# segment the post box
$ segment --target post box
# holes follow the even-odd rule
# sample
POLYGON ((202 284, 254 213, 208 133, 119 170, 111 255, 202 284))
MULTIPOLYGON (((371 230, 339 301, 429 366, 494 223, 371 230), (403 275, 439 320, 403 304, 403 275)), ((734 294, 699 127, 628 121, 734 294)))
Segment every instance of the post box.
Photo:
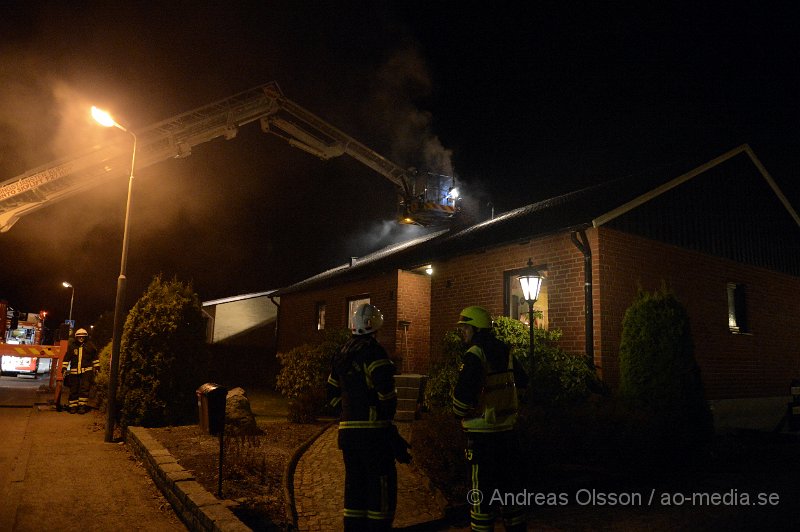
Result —
POLYGON ((227 393, 227 389, 214 383, 205 383, 196 390, 197 395, 199 418, 199 425, 202 430, 212 434, 224 433, 226 399, 227 393))

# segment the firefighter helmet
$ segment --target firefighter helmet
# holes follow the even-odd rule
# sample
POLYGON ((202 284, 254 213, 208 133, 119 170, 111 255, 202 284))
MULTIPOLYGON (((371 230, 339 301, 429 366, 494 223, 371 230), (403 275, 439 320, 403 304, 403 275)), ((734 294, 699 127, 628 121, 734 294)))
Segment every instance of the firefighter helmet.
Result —
POLYGON ((78 337, 86 337, 88 336, 88 332, 85 329, 81 328, 75 332, 75 336, 78 337))
POLYGON ((492 327, 492 321, 489 313, 483 307, 477 306, 471 306, 462 310, 459 319, 458 324, 465 324, 470 325, 479 329, 488 329, 492 327))
POLYGON ((383 316, 380 310, 371 304, 361 304, 356 310, 353 315, 353 324, 352 333, 355 335, 364 335, 377 332, 383 324, 383 316))

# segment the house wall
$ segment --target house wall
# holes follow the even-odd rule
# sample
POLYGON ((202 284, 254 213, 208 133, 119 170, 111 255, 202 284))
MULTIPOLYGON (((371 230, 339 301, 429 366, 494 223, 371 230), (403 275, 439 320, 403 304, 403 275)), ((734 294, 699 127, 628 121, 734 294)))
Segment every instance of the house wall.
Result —
MULTIPOLYGON (((800 339, 794 322, 800 311, 800 278, 654 241, 604 227, 586 230, 593 256, 594 361, 602 378, 614 388, 619 378, 618 353, 623 315, 641 288, 652 291, 666 284, 685 305, 690 316, 696 356, 702 372, 707 397, 723 408, 722 399, 739 413, 743 409, 730 401, 757 398, 770 398, 770 404, 779 406, 787 395, 790 381, 800 375, 800 339), (727 284, 732 282, 746 285, 750 334, 731 334, 728 325, 727 284)), ((549 327, 563 330, 560 346, 573 355, 585 354, 584 259, 567 232, 520 243, 510 244, 433 263, 434 273, 431 277, 400 271, 313 291, 287 294, 282 297, 279 352, 323 337, 316 330, 316 302, 326 301, 328 328, 346 327, 346 298, 366 294, 384 312, 385 324, 377 337, 393 358, 405 358, 399 368, 403 372, 425 373, 441 355, 441 344, 446 332, 454 329, 460 310, 469 305, 481 305, 495 315, 504 313, 504 274, 524 267, 529 259, 547 269, 549 327), (409 321, 407 351, 398 321, 409 321)))
POLYGON ((379 308, 384 316, 384 325, 377 335, 377 339, 386 349, 390 357, 394 357, 397 338, 395 327, 391 326, 397 322, 396 311, 398 275, 395 270, 392 273, 326 287, 310 291, 289 293, 281 296, 281 306, 279 314, 278 352, 285 352, 295 347, 308 343, 314 344, 320 342, 324 337, 324 331, 317 331, 317 303, 325 302, 326 306, 326 329, 346 329, 348 324, 347 315, 347 300, 359 296, 369 296, 372 304, 379 308))
POLYGON ((316 343, 324 339, 324 332, 316 330, 316 304, 323 301, 326 305, 326 329, 347 328, 347 300, 357 296, 369 296, 372 304, 379 308, 384 316, 384 325, 378 333, 377 338, 397 365, 398 371, 405 373, 421 373, 427 370, 427 361, 429 357, 430 303, 430 277, 399 270, 388 274, 378 275, 367 279, 349 282, 309 291, 285 294, 281 297, 280 322, 278 338, 278 352, 285 352, 304 343, 316 343), (399 323, 400 319, 410 322, 406 336, 399 323))
POLYGON ((430 355, 430 315, 431 293, 431 278, 427 275, 423 275, 401 270, 398 274, 398 292, 397 305, 398 321, 396 346, 395 350, 402 362, 398 368, 404 373, 416 373, 423 374, 427 372, 430 355), (400 325, 399 321, 406 321, 410 322, 406 330, 400 325))
POLYGON ((800 278, 738 263, 601 227, 598 231, 598 250, 595 261, 598 269, 598 282, 594 285, 600 296, 600 303, 596 310, 601 316, 600 340, 603 356, 604 378, 612 385, 618 382, 619 372, 617 357, 624 313, 635 297, 639 287, 651 291, 659 288, 663 281, 685 306, 690 317, 696 357, 702 373, 707 397, 712 400, 777 396, 788 396, 790 381, 800 375, 800 337, 796 323, 800 308, 800 278), (728 326, 727 285, 730 281, 746 285, 748 320, 752 334, 732 334, 728 326))
POLYGON ((268 326, 274 322, 277 316, 277 306, 266 296, 261 296, 221 303, 205 309, 213 319, 212 343, 226 342, 235 344, 241 338, 247 338, 251 344, 255 339, 257 345, 275 345, 271 334, 274 327, 268 326), (253 331, 260 331, 262 335, 253 335, 253 331))
MULTIPOLYGON (((431 356, 434 361, 442 355, 441 343, 447 331, 454 329, 460 312, 465 306, 476 305, 484 306, 493 316, 504 313, 504 271, 523 269, 530 257, 535 266, 547 266, 547 276, 549 327, 561 329, 564 333, 560 345, 570 354, 585 355, 584 288, 584 266, 583 255, 572 242, 569 233, 562 233, 533 240, 520 244, 512 244, 453 258, 433 265, 434 271, 431 290, 431 356)), ((592 248, 596 248, 596 234, 591 230, 586 233, 592 248)), ((599 360, 599 342, 595 341, 596 360, 599 360)), ((599 297, 595 291, 593 299, 596 303, 599 297)), ((595 328, 600 323, 595 318, 595 328)))

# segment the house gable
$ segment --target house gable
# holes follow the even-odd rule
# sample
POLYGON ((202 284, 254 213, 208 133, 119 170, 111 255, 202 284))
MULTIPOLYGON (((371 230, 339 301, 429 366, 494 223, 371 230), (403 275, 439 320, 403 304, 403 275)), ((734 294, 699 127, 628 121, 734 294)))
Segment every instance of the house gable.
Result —
POLYGON ((743 146, 672 180, 593 220, 594 227, 603 225, 625 232, 742 263, 800 276, 800 219, 748 146, 743 146))

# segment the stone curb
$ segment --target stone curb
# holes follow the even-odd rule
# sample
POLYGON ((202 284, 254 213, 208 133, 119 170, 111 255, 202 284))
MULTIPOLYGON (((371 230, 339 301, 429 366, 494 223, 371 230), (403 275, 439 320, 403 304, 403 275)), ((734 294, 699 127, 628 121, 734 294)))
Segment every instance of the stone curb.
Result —
POLYGON ((323 426, 320 430, 296 448, 286 465, 282 478, 283 482, 283 490, 284 498, 286 503, 287 523, 290 523, 291 530, 297 530, 297 513, 294 496, 294 486, 293 488, 294 473, 298 462, 307 449, 329 428, 337 422, 331 421, 323 426))
POLYGON ((192 473, 184 469, 170 453, 144 427, 127 427, 125 440, 134 455, 141 460, 150 476, 172 506, 179 517, 189 530, 207 532, 244 532, 252 530, 242 523, 224 503, 205 490, 195 479, 192 473))

